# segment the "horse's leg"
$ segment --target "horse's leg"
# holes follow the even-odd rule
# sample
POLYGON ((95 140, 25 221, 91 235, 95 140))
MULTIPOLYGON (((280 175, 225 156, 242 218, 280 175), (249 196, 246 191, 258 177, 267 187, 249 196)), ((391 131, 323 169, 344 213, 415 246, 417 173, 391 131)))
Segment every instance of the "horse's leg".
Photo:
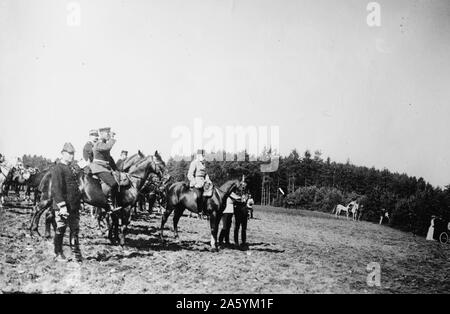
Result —
POLYGON ((45 213, 45 232, 44 237, 47 239, 51 239, 51 231, 50 231, 53 219, 54 218, 51 212, 51 210, 47 209, 45 213))
POLYGON ((171 204, 167 204, 167 207, 162 216, 161 220, 160 237, 161 241, 164 241, 163 232, 164 226, 168 219, 168 218, 172 212, 174 208, 173 207, 171 204))
POLYGON ((115 230, 118 222, 117 219, 117 213, 111 213, 110 215, 109 213, 110 222, 108 225, 108 237, 111 243, 111 244, 115 244, 116 240, 115 236, 116 234, 115 230))
POLYGON ((179 220, 182 215, 184 211, 184 207, 177 206, 175 209, 174 214, 173 221, 174 235, 175 239, 179 239, 178 230, 178 224, 179 220))
POLYGON ((213 251, 218 251, 217 241, 217 237, 220 219, 220 218, 216 211, 213 211, 210 216, 211 239, 211 247, 213 251))
POLYGON ((119 244, 122 246, 126 245, 125 244, 125 238, 127 226, 129 224, 130 218, 129 220, 131 213, 132 209, 133 208, 129 207, 127 208, 123 208, 121 211, 120 217, 118 221, 119 223, 118 227, 119 229, 119 244))

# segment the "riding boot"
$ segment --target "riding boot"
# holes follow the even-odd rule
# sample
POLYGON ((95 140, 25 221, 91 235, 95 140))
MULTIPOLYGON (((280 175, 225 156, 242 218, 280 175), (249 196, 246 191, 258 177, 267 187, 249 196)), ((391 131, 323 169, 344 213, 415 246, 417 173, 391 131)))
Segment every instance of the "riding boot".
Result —
POLYGON ((119 210, 123 208, 121 206, 117 206, 118 202, 117 203, 118 195, 118 187, 116 186, 117 187, 112 187, 109 195, 108 202, 110 205, 111 211, 114 212, 118 211, 119 210))
POLYGON ((63 230, 60 229, 62 228, 58 228, 56 231, 54 238, 54 252, 58 260, 65 260, 66 258, 63 252, 63 240, 64 234, 63 230))
POLYGON ((73 241, 73 242, 71 245, 72 252, 77 262, 81 262, 83 259, 81 252, 79 243, 79 239, 78 234, 72 232, 71 237, 73 241))
POLYGON ((224 239, 225 235, 224 229, 223 228, 220 232, 219 237, 219 244, 222 244, 224 239))

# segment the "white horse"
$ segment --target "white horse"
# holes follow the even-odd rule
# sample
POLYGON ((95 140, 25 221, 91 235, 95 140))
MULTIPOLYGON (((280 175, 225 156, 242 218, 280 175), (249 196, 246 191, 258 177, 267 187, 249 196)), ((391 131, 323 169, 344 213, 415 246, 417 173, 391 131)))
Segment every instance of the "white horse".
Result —
POLYGON ((358 220, 359 205, 357 202, 351 202, 349 205, 349 206, 352 205, 351 211, 352 215, 352 219, 355 221, 358 220))
POLYGON ((346 214, 346 218, 348 219, 349 214, 349 210, 350 204, 346 206, 344 206, 340 204, 336 205, 335 209, 334 209, 337 219, 343 210, 346 214))

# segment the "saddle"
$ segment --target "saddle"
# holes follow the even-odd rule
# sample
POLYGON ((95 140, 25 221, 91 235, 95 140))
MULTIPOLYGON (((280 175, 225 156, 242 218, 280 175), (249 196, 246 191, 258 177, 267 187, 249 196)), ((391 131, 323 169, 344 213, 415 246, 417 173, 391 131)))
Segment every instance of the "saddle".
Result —
POLYGON ((199 190, 203 189, 202 197, 204 198, 208 198, 212 196, 213 194, 213 188, 214 188, 212 183, 206 182, 205 182, 203 186, 204 187, 200 187, 194 186, 190 187, 190 190, 194 191, 195 190, 199 190))
MULTIPOLYGON (((118 171, 113 171, 111 172, 114 177, 115 181, 117 182, 120 187, 128 187, 132 184, 131 183, 129 176, 126 173, 118 171)), ((103 183, 99 177, 91 172, 90 170, 85 170, 86 173, 91 175, 92 177, 93 178, 99 181, 103 184, 103 183)))

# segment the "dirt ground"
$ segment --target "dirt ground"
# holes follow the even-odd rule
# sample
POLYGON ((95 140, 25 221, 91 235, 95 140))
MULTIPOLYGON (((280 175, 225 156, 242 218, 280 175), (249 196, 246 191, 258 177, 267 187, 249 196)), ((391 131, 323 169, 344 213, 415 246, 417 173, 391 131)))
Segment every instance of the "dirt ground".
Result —
MULTIPOLYGON (((53 245, 51 241, 36 237, 30 237, 28 231, 30 214, 28 210, 20 208, 7 208, 0 212, 0 290, 4 293, 16 292, 35 293, 450 293, 450 245, 443 245, 384 226, 366 222, 356 222, 337 219, 328 214, 299 210, 255 206, 255 218, 249 221, 248 235, 249 249, 224 248, 217 252, 209 252, 209 221, 183 216, 179 223, 180 241, 174 241, 172 230, 172 218, 168 223, 165 232, 167 243, 163 245, 157 236, 161 216, 140 212, 130 225, 125 248, 110 245, 108 240, 97 234, 94 220, 86 213, 81 220, 81 245, 85 260, 81 265, 74 262, 54 262, 53 257, 53 245), (367 285, 368 270, 367 265, 372 262, 380 263, 380 287, 367 285)), ((64 248, 66 255, 70 256, 67 235, 64 248)))

